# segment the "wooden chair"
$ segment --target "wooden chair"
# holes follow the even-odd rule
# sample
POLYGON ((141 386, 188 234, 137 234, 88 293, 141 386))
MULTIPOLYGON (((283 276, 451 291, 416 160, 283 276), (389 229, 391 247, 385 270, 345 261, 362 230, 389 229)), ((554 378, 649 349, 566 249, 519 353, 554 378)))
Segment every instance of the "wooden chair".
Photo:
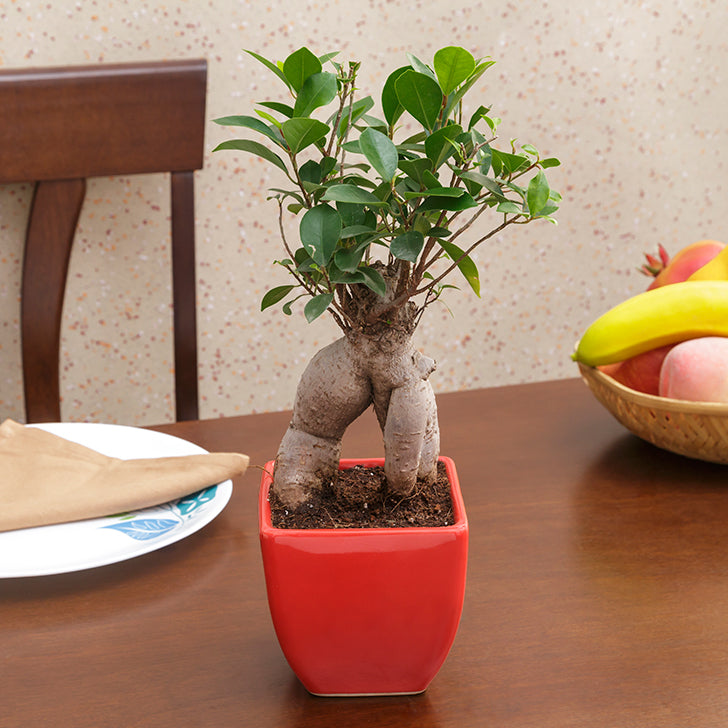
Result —
POLYGON ((179 61, 14 70, 0 70, 0 183, 33 182, 35 186, 26 234, 21 293, 21 335, 26 418, 28 422, 60 421, 59 355, 62 308, 71 248, 89 177, 169 172, 171 192, 172 274, 176 420, 198 419, 198 406, 194 218, 194 170, 202 168, 203 156, 207 66, 204 60, 179 61))

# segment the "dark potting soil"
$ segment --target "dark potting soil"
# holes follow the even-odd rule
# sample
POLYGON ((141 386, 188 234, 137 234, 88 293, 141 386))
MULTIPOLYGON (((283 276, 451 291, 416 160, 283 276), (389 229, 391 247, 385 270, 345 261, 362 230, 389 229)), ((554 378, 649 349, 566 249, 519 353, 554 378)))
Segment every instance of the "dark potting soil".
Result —
POLYGON ((273 526, 279 528, 329 529, 334 528, 377 528, 439 526, 453 525, 454 519, 450 488, 444 464, 439 462, 437 481, 428 485, 419 480, 413 493, 405 497, 392 495, 387 492, 383 467, 356 466, 339 472, 335 481, 325 483, 321 493, 313 497, 294 510, 289 512, 279 501, 273 489, 269 497, 271 506, 273 526))

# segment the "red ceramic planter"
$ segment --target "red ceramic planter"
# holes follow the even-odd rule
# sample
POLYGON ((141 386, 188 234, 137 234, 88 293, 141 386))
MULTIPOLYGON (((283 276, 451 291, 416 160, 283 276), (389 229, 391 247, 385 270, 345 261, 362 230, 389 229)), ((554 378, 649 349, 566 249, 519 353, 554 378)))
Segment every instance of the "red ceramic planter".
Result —
MULTIPOLYGON (((455 466, 451 459, 443 457, 451 485, 455 518, 453 526, 401 528, 292 530, 273 528, 268 497, 272 477, 264 473, 259 498, 260 537, 270 612, 284 656, 306 689, 316 695, 359 695, 412 694, 424 691, 443 663, 455 637, 463 605, 467 563, 468 525, 455 466)), ((383 459, 342 460, 339 467, 382 465, 383 459)), ((265 469, 272 472, 272 461, 265 469)))

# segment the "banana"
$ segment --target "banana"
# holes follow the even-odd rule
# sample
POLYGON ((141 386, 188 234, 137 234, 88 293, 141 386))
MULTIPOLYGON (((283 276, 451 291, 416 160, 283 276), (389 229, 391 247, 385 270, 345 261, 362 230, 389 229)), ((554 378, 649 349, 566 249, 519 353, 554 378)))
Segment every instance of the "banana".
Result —
POLYGON ((576 347, 571 359, 589 366, 596 366, 618 362, 657 347, 703 336, 728 336, 728 281, 714 281, 686 281, 667 285, 640 293, 615 306, 597 319, 589 326, 576 347))

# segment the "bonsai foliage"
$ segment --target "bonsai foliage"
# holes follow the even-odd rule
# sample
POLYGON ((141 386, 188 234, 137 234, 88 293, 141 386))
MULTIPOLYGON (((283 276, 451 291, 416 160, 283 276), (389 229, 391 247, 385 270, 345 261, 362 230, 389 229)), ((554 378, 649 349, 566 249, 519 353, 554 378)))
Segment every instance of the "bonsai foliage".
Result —
POLYGON ((416 379, 416 388, 428 390, 415 397, 411 406, 435 409, 427 378, 435 363, 411 349, 411 335, 425 308, 440 298, 452 274, 461 275, 477 296, 480 292, 479 273, 470 253, 506 228, 542 219, 552 221, 561 197, 550 187, 544 170, 559 164, 557 158, 542 158, 534 146, 512 142, 496 147, 499 120, 488 107, 475 102, 466 116, 464 100, 493 61, 477 58, 461 47, 438 49, 430 66, 410 54, 409 63, 389 73, 378 100, 382 116, 374 115, 375 101, 371 96, 360 96, 357 85, 358 63, 339 64, 334 53, 318 57, 304 46, 277 64, 249 51, 281 83, 286 99, 260 101, 253 114, 217 118, 217 124, 245 129, 249 138, 227 140, 215 148, 253 153, 279 169, 286 184, 269 190, 279 206, 280 230, 285 256, 275 261, 290 273, 289 283, 268 289, 261 303, 262 310, 280 303, 286 314, 301 299, 308 322, 328 311, 345 334, 341 341, 317 354, 299 387, 292 426, 307 433, 296 457, 294 482, 281 483, 288 446, 285 439, 277 462, 276 489, 292 491, 288 499, 294 505, 337 458, 336 447, 325 465, 311 461, 309 476, 300 475, 303 450, 322 440, 338 440, 348 424, 373 402, 384 432, 389 486, 406 493, 418 474, 426 478, 436 462, 439 444, 432 413, 414 423, 397 415, 397 424, 388 428, 393 393, 402 394, 404 410, 413 395, 402 382, 416 379), (321 387, 326 418, 344 409, 340 423, 315 424, 311 406, 303 404, 302 388, 321 387), (383 373, 373 364, 378 355, 389 370, 393 360, 412 358, 412 378, 383 373), (299 215, 297 242, 286 238, 284 214, 299 215), (348 384, 342 368, 356 371, 355 382, 348 384), (480 218, 487 215, 492 221, 485 233, 480 218), (402 426, 407 432, 394 443, 391 430, 401 434, 402 426), (331 360, 337 359, 338 369, 331 370, 331 360))

